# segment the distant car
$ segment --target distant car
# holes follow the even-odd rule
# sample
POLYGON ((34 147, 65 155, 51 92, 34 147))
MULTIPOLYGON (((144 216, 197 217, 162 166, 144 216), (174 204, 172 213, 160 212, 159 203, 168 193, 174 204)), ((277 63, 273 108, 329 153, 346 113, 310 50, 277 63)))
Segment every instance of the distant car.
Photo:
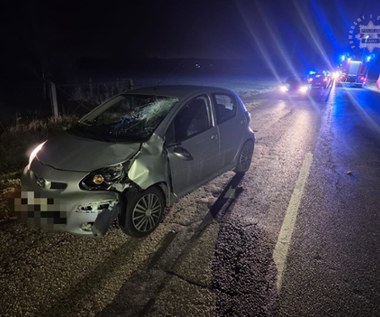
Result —
POLYGON ((114 219, 119 216, 119 224, 126 234, 137 237, 145 236, 153 231, 161 221, 165 207, 169 207, 180 197, 194 190, 222 173, 232 169, 242 174, 250 168, 256 136, 249 127, 250 116, 241 99, 233 92, 227 89, 197 86, 163 86, 132 90, 114 97, 99 106, 80 119, 77 124, 63 134, 45 141, 33 151, 21 177, 22 195, 16 202, 16 207, 27 220, 35 222, 45 229, 94 236, 103 236, 114 219))
POLYGON ((280 85, 279 89, 281 94, 285 95, 296 96, 307 96, 310 91, 310 85, 305 77, 291 76, 290 76, 280 85))
POLYGON ((308 83, 310 84, 311 88, 327 88, 331 83, 331 76, 329 72, 325 71, 321 72, 316 72, 308 75, 308 83))

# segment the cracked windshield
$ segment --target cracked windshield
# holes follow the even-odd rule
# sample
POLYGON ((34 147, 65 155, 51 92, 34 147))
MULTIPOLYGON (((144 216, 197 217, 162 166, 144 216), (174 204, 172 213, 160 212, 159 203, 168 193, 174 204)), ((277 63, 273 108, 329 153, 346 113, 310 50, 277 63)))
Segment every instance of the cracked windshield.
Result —
POLYGON ((140 95, 133 95, 125 94, 115 98, 102 105, 101 109, 97 109, 93 112, 79 120, 79 124, 72 129, 73 133, 83 134, 93 138, 97 138, 107 141, 137 141, 147 139, 154 131, 161 121, 178 101, 177 98, 140 95))

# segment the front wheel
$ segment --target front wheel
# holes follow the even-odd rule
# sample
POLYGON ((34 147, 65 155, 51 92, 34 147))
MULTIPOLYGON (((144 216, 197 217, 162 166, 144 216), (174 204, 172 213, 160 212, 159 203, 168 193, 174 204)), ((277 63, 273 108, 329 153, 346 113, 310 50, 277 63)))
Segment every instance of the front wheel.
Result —
POLYGON ((124 206, 124 210, 120 216, 119 223, 120 226, 125 233, 133 237, 142 237, 151 233, 160 223, 163 215, 165 206, 163 193, 158 187, 152 187, 144 191, 139 192, 135 191, 126 192, 126 202, 124 206))
POLYGON ((250 166, 252 159, 254 148, 254 144, 252 140, 247 140, 243 145, 240 151, 238 158, 237 165, 235 169, 236 174, 237 173, 243 173, 247 172, 250 166))

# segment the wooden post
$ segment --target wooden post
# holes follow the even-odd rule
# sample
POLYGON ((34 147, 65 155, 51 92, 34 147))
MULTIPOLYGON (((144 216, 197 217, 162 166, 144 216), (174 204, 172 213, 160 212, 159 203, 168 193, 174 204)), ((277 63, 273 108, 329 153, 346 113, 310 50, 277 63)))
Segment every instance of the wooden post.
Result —
POLYGON ((132 90, 134 87, 134 83, 132 79, 129 79, 128 88, 130 90, 132 90))
POLYGON ((51 81, 50 83, 51 93, 50 95, 51 99, 51 103, 53 115, 55 119, 57 119, 59 114, 58 113, 58 106, 57 99, 56 88, 55 83, 51 81))

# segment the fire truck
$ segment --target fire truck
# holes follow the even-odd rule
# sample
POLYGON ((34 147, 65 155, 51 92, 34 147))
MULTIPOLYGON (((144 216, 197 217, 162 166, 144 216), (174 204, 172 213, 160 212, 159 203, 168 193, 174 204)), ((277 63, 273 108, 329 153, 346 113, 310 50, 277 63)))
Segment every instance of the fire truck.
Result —
POLYGON ((347 58, 343 58, 339 68, 339 73, 337 81, 338 85, 342 86, 357 87, 361 87, 366 84, 368 72, 368 62, 369 62, 368 58, 359 60, 354 58, 349 57, 347 58))

